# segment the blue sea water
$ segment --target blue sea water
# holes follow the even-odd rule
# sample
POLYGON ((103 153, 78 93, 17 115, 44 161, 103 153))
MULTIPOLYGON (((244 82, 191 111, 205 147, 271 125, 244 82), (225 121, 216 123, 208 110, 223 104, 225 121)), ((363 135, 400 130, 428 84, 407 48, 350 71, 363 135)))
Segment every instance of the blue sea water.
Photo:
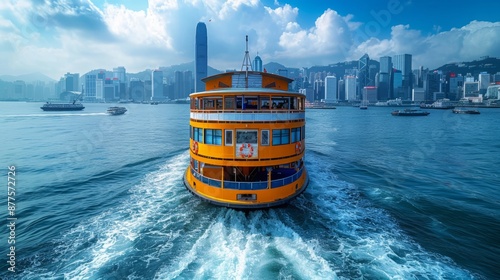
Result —
POLYGON ((500 109, 481 109, 481 115, 455 115, 446 110, 436 110, 426 117, 392 117, 391 108, 370 107, 367 111, 345 106, 334 110, 307 110, 306 161, 311 183, 305 193, 285 207, 246 212, 208 205, 189 194, 182 185, 182 176, 189 161, 188 138, 189 109, 187 105, 157 105, 125 104, 128 110, 124 116, 109 116, 104 113, 109 104, 87 104, 82 112, 42 112, 40 103, 0 102, 1 147, 0 152, 2 190, 0 196, 2 228, 0 239, 0 279, 500 279, 500 274, 496 266, 500 259, 500 150, 498 126, 500 109), (8 271, 8 243, 7 180, 8 166, 16 167, 15 235, 16 273, 8 271))

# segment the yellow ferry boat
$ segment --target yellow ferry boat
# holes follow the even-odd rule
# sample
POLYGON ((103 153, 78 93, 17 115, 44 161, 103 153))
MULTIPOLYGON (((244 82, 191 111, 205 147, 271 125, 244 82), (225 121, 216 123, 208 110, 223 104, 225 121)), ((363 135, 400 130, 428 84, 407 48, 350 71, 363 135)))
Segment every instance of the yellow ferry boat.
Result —
POLYGON ((295 198, 305 190, 308 184, 308 177, 303 159, 305 152, 305 95, 288 91, 289 83, 293 81, 286 77, 264 72, 250 71, 233 71, 204 78, 205 91, 190 94, 190 164, 185 173, 184 184, 188 190, 205 201, 218 205, 234 208, 266 208, 284 204, 295 198))

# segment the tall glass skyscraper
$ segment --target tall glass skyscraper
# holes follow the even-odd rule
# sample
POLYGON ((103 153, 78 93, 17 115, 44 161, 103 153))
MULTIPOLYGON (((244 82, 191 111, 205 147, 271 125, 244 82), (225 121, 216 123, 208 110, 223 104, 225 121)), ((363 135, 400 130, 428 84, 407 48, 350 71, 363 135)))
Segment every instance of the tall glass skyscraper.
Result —
POLYGON ((196 92, 205 91, 205 86, 201 79, 207 77, 207 69, 208 65, 207 56, 207 29, 205 23, 199 22, 196 27, 195 48, 195 88, 196 92))
POLYGON ((412 67, 412 54, 402 54, 400 55, 395 55, 393 58, 393 67, 396 69, 401 71, 402 75, 402 82, 403 94, 402 99, 409 100, 411 96, 411 91, 413 88, 413 81, 412 76, 413 78, 412 67))

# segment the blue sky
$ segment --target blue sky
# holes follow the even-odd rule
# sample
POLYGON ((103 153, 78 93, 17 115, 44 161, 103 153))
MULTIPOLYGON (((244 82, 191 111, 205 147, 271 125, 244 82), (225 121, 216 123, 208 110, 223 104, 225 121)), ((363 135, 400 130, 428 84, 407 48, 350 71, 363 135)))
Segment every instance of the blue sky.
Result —
POLYGON ((290 67, 307 67, 357 59, 366 53, 373 59, 378 60, 380 56, 408 53, 413 54, 413 65, 434 68, 446 63, 473 60, 486 55, 500 57, 500 1, 463 1, 397 0, 351 1, 344 0, 326 1, 311 0, 307 1, 245 0, 156 0, 145 1, 130 0, 5 0, 0 3, 0 74, 16 75, 40 72, 57 79, 67 72, 83 74, 94 69, 109 69, 123 65, 129 73, 193 61, 194 52, 194 31, 198 21, 206 22, 208 33, 208 57, 209 65, 218 69, 240 69, 243 58, 245 43, 245 35, 249 35, 249 46, 251 58, 259 53, 265 63, 275 61, 290 67))

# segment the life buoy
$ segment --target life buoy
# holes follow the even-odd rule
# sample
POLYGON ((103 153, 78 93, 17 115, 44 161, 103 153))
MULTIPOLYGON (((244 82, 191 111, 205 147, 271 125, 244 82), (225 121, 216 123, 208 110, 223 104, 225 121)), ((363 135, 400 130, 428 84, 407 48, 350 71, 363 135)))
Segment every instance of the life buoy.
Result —
POLYGON ((240 146, 239 150, 240 152, 240 156, 243 158, 251 158, 253 155, 254 150, 253 146, 249 143, 244 143, 240 146), (244 153, 244 152, 246 149, 247 153, 244 153))
POLYGON ((198 152, 198 142, 194 141, 193 144, 193 151, 196 155, 198 152))
POLYGON ((295 149, 296 154, 298 154, 302 151, 302 147, 301 142, 296 142, 295 149))

